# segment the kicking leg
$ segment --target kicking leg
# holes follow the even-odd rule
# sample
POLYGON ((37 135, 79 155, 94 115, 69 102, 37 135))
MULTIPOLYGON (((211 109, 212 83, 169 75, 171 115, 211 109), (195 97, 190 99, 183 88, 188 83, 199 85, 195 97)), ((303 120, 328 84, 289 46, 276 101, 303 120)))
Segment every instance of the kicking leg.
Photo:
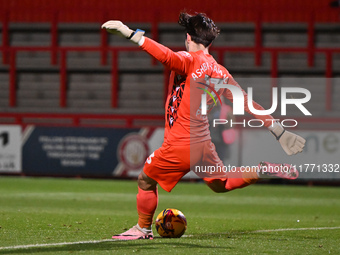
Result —
POLYGON ((250 168, 246 170, 248 171, 244 171, 239 167, 235 169, 233 169, 233 172, 230 172, 226 174, 226 178, 218 179, 208 178, 204 178, 205 183, 215 192, 220 193, 227 192, 238 188, 242 188, 252 184, 256 183, 259 178, 257 172, 257 167, 254 171, 250 168))
POLYGON ((226 189, 225 186, 227 179, 217 179, 207 178, 203 178, 204 182, 207 184, 210 189, 217 193, 222 193, 230 191, 226 189))
POLYGON ((225 179, 218 179, 204 178, 205 183, 215 192, 219 193, 223 192, 227 192, 236 189, 245 187, 252 184, 256 183, 258 179, 263 178, 279 178, 288 179, 292 180, 298 178, 299 174, 297 170, 293 165, 287 164, 278 164, 266 162, 261 162, 258 167, 242 168, 238 167, 231 172, 228 172, 225 179))
MULTIPOLYGON (((221 193, 230 191, 238 188, 242 188, 247 186, 256 182, 259 178, 257 174, 258 169, 257 167, 245 169, 238 167, 237 168, 233 167, 229 172, 216 171, 212 173, 207 174, 204 172, 201 176, 205 182, 214 192, 221 193)), ((202 153, 204 156, 202 162, 198 163, 198 165, 207 166, 209 167, 214 166, 214 170, 221 169, 230 169, 224 167, 223 163, 218 156, 215 149, 215 145, 210 141, 208 141, 203 144, 197 145, 192 145, 197 147, 191 148, 193 152, 191 158, 193 162, 199 162, 199 158, 202 158, 202 153), (201 152, 197 154, 197 158, 194 158, 196 151, 201 152)))

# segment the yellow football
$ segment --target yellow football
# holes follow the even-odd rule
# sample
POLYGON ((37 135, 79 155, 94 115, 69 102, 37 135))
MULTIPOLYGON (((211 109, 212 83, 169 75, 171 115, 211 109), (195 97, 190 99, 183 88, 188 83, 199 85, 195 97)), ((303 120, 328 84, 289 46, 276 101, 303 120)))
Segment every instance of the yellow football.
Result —
POLYGON ((172 238, 178 238, 182 236, 183 235, 187 228, 187 222, 186 218, 182 212, 176 209, 165 209, 157 216, 155 224, 157 232, 158 232, 161 237, 172 238))

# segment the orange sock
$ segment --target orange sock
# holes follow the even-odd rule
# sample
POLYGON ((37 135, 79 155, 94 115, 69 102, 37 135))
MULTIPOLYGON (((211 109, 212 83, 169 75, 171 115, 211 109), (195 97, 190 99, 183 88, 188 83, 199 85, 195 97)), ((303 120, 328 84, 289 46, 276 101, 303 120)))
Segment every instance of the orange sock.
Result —
POLYGON ((138 187, 137 202, 137 209, 139 217, 138 221, 138 225, 142 228, 147 228, 151 226, 152 224, 154 214, 157 207, 158 201, 158 192, 157 187, 155 190, 149 191, 145 191, 138 187))
POLYGON ((256 171, 258 169, 252 169, 248 168, 246 169, 242 169, 239 167, 235 169, 234 170, 234 171, 228 173, 228 178, 225 185, 225 188, 230 191, 238 188, 242 188, 248 186, 248 185, 256 183, 259 178, 256 171))

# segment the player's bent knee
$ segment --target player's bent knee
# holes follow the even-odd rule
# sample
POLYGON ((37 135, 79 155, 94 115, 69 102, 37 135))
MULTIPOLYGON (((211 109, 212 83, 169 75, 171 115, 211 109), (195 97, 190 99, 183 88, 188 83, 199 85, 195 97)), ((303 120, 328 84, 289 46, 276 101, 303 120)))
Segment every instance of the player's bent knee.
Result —
POLYGON ((157 182, 151 178, 149 177, 142 171, 139 175, 138 178, 138 185, 141 189, 146 191, 149 190, 155 190, 157 185, 157 182))
POLYGON ((225 188, 225 182, 224 182, 220 180, 216 179, 212 181, 210 181, 204 180, 206 184, 207 184, 210 189, 216 193, 224 193, 229 191, 229 190, 225 188))
POLYGON ((210 186, 208 187, 216 193, 225 193, 229 191, 230 190, 224 189, 226 188, 216 187, 218 188, 214 187, 210 187, 210 186))

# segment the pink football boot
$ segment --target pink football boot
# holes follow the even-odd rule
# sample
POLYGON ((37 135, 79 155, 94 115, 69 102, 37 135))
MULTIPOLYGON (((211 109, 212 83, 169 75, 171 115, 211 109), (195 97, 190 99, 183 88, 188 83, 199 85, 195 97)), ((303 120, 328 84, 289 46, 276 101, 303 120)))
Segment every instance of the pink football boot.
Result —
POLYGON ((137 224, 125 232, 117 235, 112 236, 113 239, 128 240, 147 239, 153 239, 153 235, 152 230, 148 231, 144 231, 144 229, 140 228, 137 224))
POLYGON ((298 178, 299 174, 297 170, 293 165, 289 164, 278 164, 266 162, 262 161, 259 165, 258 164, 260 177, 263 177, 267 176, 270 178, 280 178, 293 180, 298 178))

